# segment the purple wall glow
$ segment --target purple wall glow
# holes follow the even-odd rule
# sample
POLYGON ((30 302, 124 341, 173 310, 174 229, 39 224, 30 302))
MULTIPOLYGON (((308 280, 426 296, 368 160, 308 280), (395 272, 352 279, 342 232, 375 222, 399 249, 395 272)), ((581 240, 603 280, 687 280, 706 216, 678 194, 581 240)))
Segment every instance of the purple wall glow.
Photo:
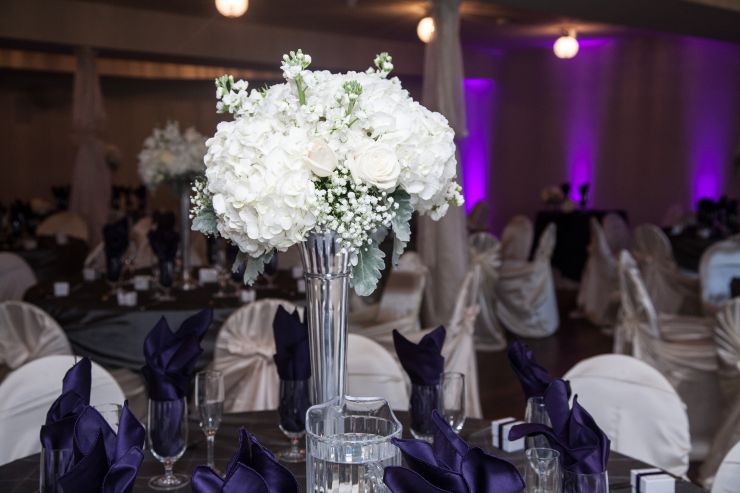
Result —
POLYGON ((462 183, 465 200, 465 208, 467 212, 471 211, 476 202, 487 199, 488 168, 491 160, 491 151, 493 108, 495 87, 493 79, 465 79, 464 83, 466 110, 466 119, 468 136, 459 143, 463 183, 462 183))

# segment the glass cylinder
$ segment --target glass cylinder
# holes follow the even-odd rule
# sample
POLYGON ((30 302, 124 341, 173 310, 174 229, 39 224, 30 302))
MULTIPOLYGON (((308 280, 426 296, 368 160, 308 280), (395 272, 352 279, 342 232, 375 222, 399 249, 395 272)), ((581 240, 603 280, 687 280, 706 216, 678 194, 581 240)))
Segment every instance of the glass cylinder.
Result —
POLYGON ((279 451, 276 455, 281 460, 292 463, 305 461, 305 449, 300 446, 305 433, 305 420, 307 411, 310 405, 310 389, 309 380, 280 380, 280 397, 278 411, 280 420, 279 425, 280 430, 290 439, 290 448, 279 451))
POLYGON ((48 449, 42 448, 40 456, 39 493, 63 493, 62 487, 58 483, 58 479, 70 469, 73 463, 73 449, 48 449))
MULTIPOLYGON (((540 396, 528 398, 525 411, 525 421, 529 423, 546 425, 552 427, 551 422, 544 403, 544 398, 540 396)), ((539 448, 546 449, 550 447, 549 441, 547 439, 544 435, 535 435, 537 436, 526 437, 525 444, 527 449, 534 448, 539 448)))
POLYGON ((411 433, 417 439, 425 440, 431 443, 433 440, 435 428, 432 418, 432 411, 440 408, 440 384, 426 385, 412 384, 411 390, 410 403, 411 433))
POLYGON ((457 372, 445 372, 442 376, 441 386, 440 407, 440 411, 442 415, 453 430, 458 433, 462 430, 466 417, 466 403, 465 380, 464 374, 457 372))
POLYGON ((600 473, 588 474, 579 474, 571 471, 563 470, 562 474, 563 478, 563 493, 609 493, 609 487, 608 475, 606 471, 600 473))
POLYGON ((180 284, 180 289, 185 290, 194 290, 197 286, 192 277, 191 269, 190 248, 190 180, 184 179, 178 183, 177 188, 179 192, 180 206, 180 231, 182 240, 181 245, 182 273, 182 278, 180 284))
POLYGON ((525 467, 525 484, 527 493, 561 493, 562 477, 561 478, 559 459, 560 454, 555 450, 547 448, 530 448, 525 453, 527 460, 525 467))

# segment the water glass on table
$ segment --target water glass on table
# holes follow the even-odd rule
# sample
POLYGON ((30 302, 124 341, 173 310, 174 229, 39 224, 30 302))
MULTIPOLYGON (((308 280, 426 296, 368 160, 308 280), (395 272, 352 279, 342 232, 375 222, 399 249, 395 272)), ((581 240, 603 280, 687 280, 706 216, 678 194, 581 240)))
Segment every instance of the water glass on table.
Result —
POLYGON ((581 474, 566 470, 563 470, 562 474, 563 480, 563 486, 562 493, 609 493, 609 486, 608 475, 606 471, 598 473, 588 474, 581 474))
POLYGON ((441 392, 440 403, 440 413, 455 432, 458 433, 462 430, 466 418, 465 387, 465 378, 464 374, 457 372, 444 372, 440 385, 441 392))
POLYGON ((548 448, 529 448, 525 453, 527 460, 525 467, 525 477, 526 493, 561 493, 562 479, 560 471, 559 456, 559 452, 548 448))
POLYGON ((280 380, 280 398, 278 411, 280 419, 279 429, 290 439, 290 448, 279 451, 276 455, 278 459, 285 462, 294 463, 304 462, 306 458, 305 448, 301 448, 301 440, 305 435, 305 415, 310 406, 309 397, 309 380, 280 380))
POLYGON ((199 424, 207 439, 207 465, 215 471, 214 450, 215 440, 215 436, 219 427, 223 412, 224 394, 224 389, 223 374, 219 371, 204 371, 197 374, 195 380, 195 408, 200 420, 199 424))
MULTIPOLYGON (((540 424, 552 427, 550 419, 545 406, 544 399, 542 396, 528 398, 525 413, 525 420, 527 423, 540 424)), ((544 435, 537 435, 530 437, 526 437, 525 444, 527 449, 534 448, 549 448, 549 442, 544 435)))
POLYGON ((435 426, 432 420, 432 411, 436 409, 440 409, 440 396, 441 384, 435 384, 427 385, 419 384, 412 384, 410 402, 411 434, 417 439, 424 440, 431 443, 434 437, 435 426))
POLYGON ((189 477, 182 474, 174 474, 173 469, 175 462, 180 459, 186 450, 188 437, 187 403, 186 398, 166 401, 149 400, 148 406, 147 429, 147 446, 157 460, 163 463, 165 470, 165 474, 161 476, 156 476, 149 481, 149 487, 156 490, 165 491, 181 488, 189 483, 189 477))
POLYGON ((69 471, 73 464, 73 451, 71 448, 65 449, 50 449, 42 448, 40 458, 39 493, 63 493, 61 488, 58 482, 59 478, 69 471))

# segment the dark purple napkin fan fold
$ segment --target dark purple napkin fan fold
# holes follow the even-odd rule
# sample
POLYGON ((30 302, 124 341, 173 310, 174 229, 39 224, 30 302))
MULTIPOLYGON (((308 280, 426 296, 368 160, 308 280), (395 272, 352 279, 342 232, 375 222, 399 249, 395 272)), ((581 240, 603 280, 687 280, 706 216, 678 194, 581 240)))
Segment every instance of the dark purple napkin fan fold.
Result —
POLYGON ((148 233, 148 239, 153 252, 160 262, 170 262, 175 260, 178 248, 179 238, 178 233, 173 230, 164 228, 158 228, 148 233))
POLYGON ((129 240, 129 231, 128 218, 125 217, 117 221, 104 225, 103 230, 104 248, 106 257, 111 258, 119 258, 123 256, 128 246, 129 240))
POLYGON ((45 425, 41 426, 40 437, 42 447, 47 450, 60 449, 72 449, 74 429, 78 417, 90 402, 91 382, 91 361, 87 358, 83 358, 68 370, 63 379, 63 386, 61 395, 54 402, 48 410, 45 425))
POLYGON ((539 397, 543 396, 549 384, 553 380, 546 369, 539 365, 535 360, 532 350, 519 340, 516 340, 510 344, 507 352, 511 367, 518 378, 526 398, 539 397))
POLYGON ((553 427, 539 424, 523 424, 515 426, 510 430, 509 439, 514 440, 529 435, 542 434, 546 436, 552 447, 560 452, 562 466, 565 470, 580 474, 594 474, 606 471, 610 448, 610 441, 606 435, 598 426, 593 418, 577 401, 577 395, 573 399, 572 409, 569 405, 569 398, 570 390, 567 382, 557 378, 551 383, 544 395, 545 405, 553 427))
POLYGON ((307 324, 301 322, 297 309, 291 314, 279 305, 273 323, 273 328, 276 351, 274 358, 279 376, 281 380, 307 380, 311 377, 310 355, 307 324))
POLYGON ((441 326, 422 337, 418 343, 411 342, 396 330, 393 331, 394 346, 400 362, 402 366, 409 376, 412 383, 419 385, 434 385, 439 383, 444 369, 444 359, 442 353, 446 332, 445 327, 441 326))
POLYGON ((149 397, 154 400, 163 401, 177 400, 187 396, 190 388, 190 383, 196 363, 203 350, 200 344, 213 320, 213 310, 209 308, 200 311, 184 321, 176 332, 172 332, 165 318, 161 318, 147 336, 144 343, 144 355, 146 363, 142 370, 146 383, 149 397))
POLYGON ((227 467, 223 478, 207 466, 198 466, 192 474, 192 493, 299 493, 299 486, 291 472, 277 461, 271 452, 262 446, 254 436, 250 434, 242 427, 239 431, 239 449, 231 459, 227 467))
POLYGON ((398 467, 386 467, 383 480, 393 493, 416 493, 421 492, 444 493, 519 493, 524 487, 523 479, 515 466, 506 460, 487 453, 479 448, 472 448, 454 432, 436 410, 432 414, 436 429, 434 445, 422 440, 393 439, 393 443, 400 448, 408 468, 398 467))
POLYGON ((126 402, 121 413, 117 435, 99 412, 89 405, 84 409, 75 423, 73 443, 74 447, 74 462, 70 470, 58 479, 63 490, 78 493, 126 493, 132 490, 140 466, 144 457, 143 449, 145 433, 144 427, 129 410, 126 402))

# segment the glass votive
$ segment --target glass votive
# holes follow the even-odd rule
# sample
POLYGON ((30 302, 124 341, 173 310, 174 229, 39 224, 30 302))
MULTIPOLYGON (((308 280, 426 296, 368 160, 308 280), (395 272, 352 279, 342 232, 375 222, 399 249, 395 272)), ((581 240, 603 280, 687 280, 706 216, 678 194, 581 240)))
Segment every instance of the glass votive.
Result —
POLYGON ((42 449, 40 455, 39 489, 40 493, 64 493, 61 487, 58 483, 58 479, 68 471, 72 465, 73 461, 73 450, 71 449, 42 449))
POLYGON ((563 478, 563 493, 609 493, 609 488, 608 475, 606 471, 600 473, 588 474, 579 474, 571 471, 563 470, 562 474, 563 478))
MULTIPOLYGON (((548 426, 552 426, 549 416, 546 409, 543 396, 530 397, 527 401, 525 412, 525 420, 527 423, 540 424, 548 426)), ((550 447, 549 441, 547 439, 544 435, 535 435, 537 436, 526 437, 525 444, 526 448, 541 448, 545 449, 550 447)))
POLYGON ((529 448, 525 453, 527 460, 525 467, 525 484, 527 493, 561 493, 562 477, 561 478, 559 459, 560 454, 555 450, 547 448, 529 448))

